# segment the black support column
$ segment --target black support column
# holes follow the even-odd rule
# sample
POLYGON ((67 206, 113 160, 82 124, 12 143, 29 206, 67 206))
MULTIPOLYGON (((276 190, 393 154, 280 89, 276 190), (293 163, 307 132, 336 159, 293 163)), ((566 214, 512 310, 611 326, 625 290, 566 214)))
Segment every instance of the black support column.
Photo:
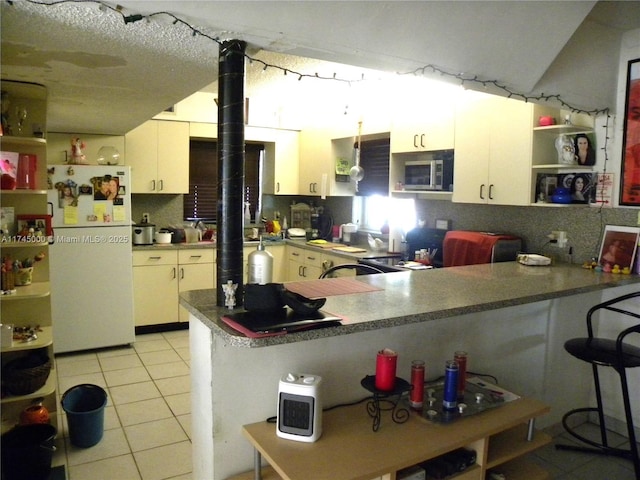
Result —
POLYGON ((247 43, 237 40, 230 40, 222 43, 219 50, 218 131, 218 179, 217 244, 217 306, 225 306, 225 294, 222 287, 229 281, 238 286, 235 293, 236 305, 242 305, 243 295, 243 197, 245 170, 244 127, 244 54, 247 43))

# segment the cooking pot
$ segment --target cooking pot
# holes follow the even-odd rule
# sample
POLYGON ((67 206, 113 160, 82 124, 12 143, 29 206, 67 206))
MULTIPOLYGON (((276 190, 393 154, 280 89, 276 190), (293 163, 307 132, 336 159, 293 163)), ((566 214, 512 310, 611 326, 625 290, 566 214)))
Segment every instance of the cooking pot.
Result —
POLYGON ((173 234, 165 229, 161 229, 160 231, 155 233, 155 242, 158 244, 169 244, 172 242, 172 238, 173 234))
POLYGON ((133 225, 132 229, 132 233, 133 245, 152 245, 154 240, 155 230, 155 225, 148 223, 141 223, 133 225))

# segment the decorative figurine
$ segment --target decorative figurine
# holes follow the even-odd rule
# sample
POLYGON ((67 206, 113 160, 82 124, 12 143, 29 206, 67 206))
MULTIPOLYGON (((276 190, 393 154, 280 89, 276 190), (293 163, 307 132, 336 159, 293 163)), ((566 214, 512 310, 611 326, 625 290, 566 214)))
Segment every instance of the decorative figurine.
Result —
POLYGON ((558 155, 558 164, 565 164, 570 165, 576 163, 575 156, 575 150, 574 143, 570 137, 566 135, 559 135, 556 140, 555 144, 558 155))
POLYGON ((74 164, 84 165, 88 164, 86 157, 82 151, 85 147, 85 145, 78 136, 71 139, 71 159, 69 163, 74 164))
POLYGON ((225 304, 229 309, 233 309, 236 304, 235 294, 238 284, 233 284, 231 280, 227 280, 227 284, 222 286, 225 296, 225 304))

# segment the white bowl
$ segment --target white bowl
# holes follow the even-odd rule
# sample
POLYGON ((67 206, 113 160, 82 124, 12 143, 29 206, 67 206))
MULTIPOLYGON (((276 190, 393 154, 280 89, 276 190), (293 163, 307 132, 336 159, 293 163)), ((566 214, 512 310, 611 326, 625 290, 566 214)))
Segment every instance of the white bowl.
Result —
POLYGON ((172 237, 172 233, 170 232, 156 232, 155 235, 155 242, 158 244, 170 244, 171 242, 172 237))

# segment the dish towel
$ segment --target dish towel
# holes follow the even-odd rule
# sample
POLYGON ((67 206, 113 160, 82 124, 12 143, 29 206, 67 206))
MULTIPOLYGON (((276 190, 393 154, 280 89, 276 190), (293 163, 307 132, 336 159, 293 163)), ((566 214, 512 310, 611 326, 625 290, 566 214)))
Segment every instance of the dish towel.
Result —
POLYGON ((494 246, 501 240, 517 240, 518 237, 510 235, 488 233, 484 232, 462 231, 447 231, 443 244, 443 267, 469 265, 491 263, 494 246))

